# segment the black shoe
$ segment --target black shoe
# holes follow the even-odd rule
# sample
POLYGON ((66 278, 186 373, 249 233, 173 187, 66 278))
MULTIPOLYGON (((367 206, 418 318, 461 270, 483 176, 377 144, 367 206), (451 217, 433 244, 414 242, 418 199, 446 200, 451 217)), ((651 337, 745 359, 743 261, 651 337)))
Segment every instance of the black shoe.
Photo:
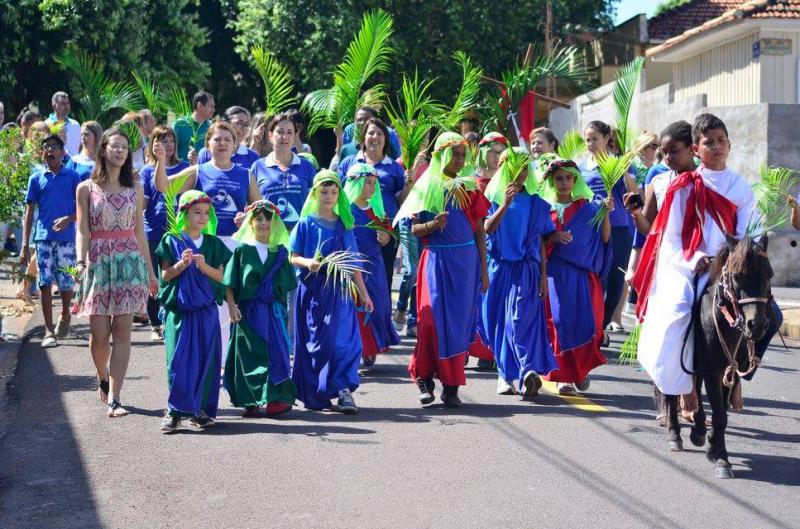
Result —
POLYGON ((434 402, 435 398, 434 392, 435 386, 433 379, 429 377, 430 378, 418 378, 416 382, 419 389, 420 390, 419 399, 420 404, 424 405, 428 405, 434 402))
POLYGON ((494 361, 490 360, 479 359, 477 363, 477 370, 482 371, 493 371, 496 369, 496 365, 494 361))
POLYGON ((458 407, 462 405, 462 402, 458 396, 458 386, 444 386, 441 396, 441 399, 445 406, 446 407, 458 407))

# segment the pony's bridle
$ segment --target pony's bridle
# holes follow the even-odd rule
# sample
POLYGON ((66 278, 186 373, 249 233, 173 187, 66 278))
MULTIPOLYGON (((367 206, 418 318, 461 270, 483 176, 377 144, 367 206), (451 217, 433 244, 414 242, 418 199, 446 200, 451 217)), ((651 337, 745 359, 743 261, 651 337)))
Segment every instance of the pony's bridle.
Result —
POLYGON ((761 303, 768 304, 773 300, 772 294, 768 297, 760 297, 738 298, 733 288, 732 273, 727 270, 727 264, 722 269, 717 287, 714 291, 714 305, 724 317, 729 327, 738 331, 739 335, 735 345, 731 350, 721 332, 719 320, 715 313, 713 320, 717 334, 729 364, 724 373, 722 380, 724 386, 730 389, 737 383, 737 377, 746 377, 756 370, 760 365, 760 361, 755 351, 755 341, 751 338, 746 339, 748 354, 748 370, 740 372, 736 356, 744 336, 744 317, 740 307, 744 305, 761 303), (732 310, 728 310, 726 304, 730 305, 732 310))

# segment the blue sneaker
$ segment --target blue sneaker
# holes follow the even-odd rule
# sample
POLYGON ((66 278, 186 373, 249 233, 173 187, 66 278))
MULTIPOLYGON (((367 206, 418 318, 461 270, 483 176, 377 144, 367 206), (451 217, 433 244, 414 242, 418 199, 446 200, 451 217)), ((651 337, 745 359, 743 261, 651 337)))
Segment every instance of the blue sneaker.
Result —
POLYGON ((354 401, 352 394, 349 389, 339 391, 338 406, 338 411, 339 411, 345 414, 355 414, 359 411, 354 401))

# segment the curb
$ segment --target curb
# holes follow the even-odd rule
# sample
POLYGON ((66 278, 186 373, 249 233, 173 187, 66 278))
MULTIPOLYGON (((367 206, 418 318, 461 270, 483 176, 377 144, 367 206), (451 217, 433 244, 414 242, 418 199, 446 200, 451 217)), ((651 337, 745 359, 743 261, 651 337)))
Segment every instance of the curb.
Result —
POLYGON ((782 308, 784 316, 784 321, 779 331, 786 337, 796 340, 800 340, 800 308, 793 307, 787 308, 782 308))
POLYGON ((11 395, 18 362, 19 351, 28 343, 34 332, 43 322, 43 317, 40 310, 35 310, 25 325, 23 334, 18 340, 0 343, 0 440, 4 437, 13 417, 15 409, 11 395))

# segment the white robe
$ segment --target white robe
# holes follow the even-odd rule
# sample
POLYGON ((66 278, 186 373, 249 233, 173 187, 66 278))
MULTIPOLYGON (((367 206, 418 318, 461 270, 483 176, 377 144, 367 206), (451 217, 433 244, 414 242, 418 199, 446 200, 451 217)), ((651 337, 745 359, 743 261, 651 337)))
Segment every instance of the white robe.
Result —
MULTIPOLYGON (((691 317, 691 309, 694 299, 693 272, 698 261, 705 256, 714 256, 726 242, 725 235, 708 212, 705 213, 702 242, 690 260, 686 260, 683 253, 681 233, 685 214, 685 209, 691 186, 677 190, 672 203, 668 221, 657 256, 656 274, 652 284, 638 346, 638 360, 663 394, 676 395, 689 393, 692 389, 692 378, 681 369, 680 358, 684 335, 691 317)), ((714 171, 701 167, 697 170, 703 177, 706 187, 720 194, 729 200, 737 207, 736 220, 736 238, 744 236, 755 207, 755 199, 750 186, 746 180, 730 169, 714 171)), ((693 367, 693 337, 690 333, 684 352, 684 364, 690 371, 693 367)), ((709 278, 705 273, 698 282, 698 287, 702 292, 709 278)))

